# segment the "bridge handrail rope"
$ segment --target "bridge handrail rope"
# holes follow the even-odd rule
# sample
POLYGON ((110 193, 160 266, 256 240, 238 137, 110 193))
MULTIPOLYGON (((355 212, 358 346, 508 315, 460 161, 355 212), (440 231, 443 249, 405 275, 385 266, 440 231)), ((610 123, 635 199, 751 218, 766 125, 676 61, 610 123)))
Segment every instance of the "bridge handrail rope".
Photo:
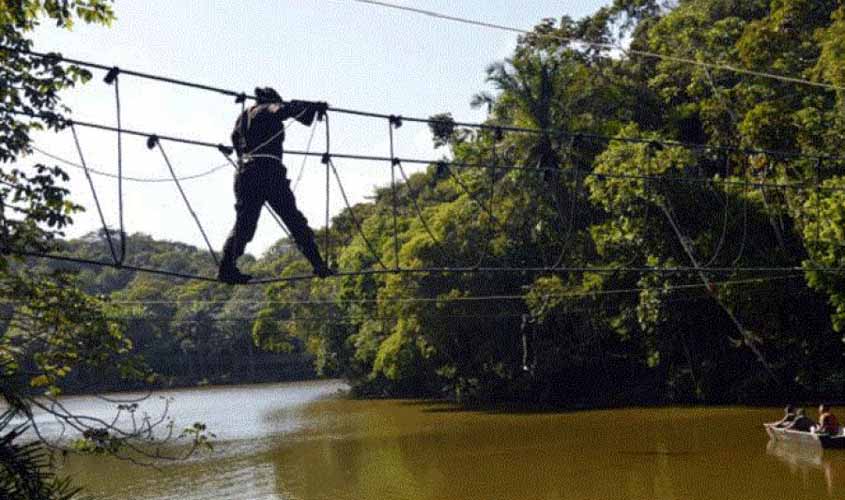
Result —
MULTIPOLYGON (((458 127, 493 130, 500 129, 506 132, 517 132, 568 136, 576 134, 584 138, 639 143, 651 143, 656 141, 648 138, 611 136, 582 132, 575 132, 552 128, 539 128, 521 127, 501 124, 462 122, 449 122, 458 127)), ((761 154, 778 157, 822 158, 828 160, 845 161, 845 156, 821 155, 812 155, 798 151, 783 151, 760 148, 745 148, 733 146, 694 143, 685 141, 664 140, 656 142, 666 146, 675 146, 712 151, 734 152, 748 155, 761 154)), ((120 74, 213 92, 235 97, 237 102, 242 102, 247 99, 256 100, 255 96, 246 93, 164 76, 120 68, 120 74)), ((105 71, 111 71, 113 67, 89 61, 65 57, 57 53, 44 53, 21 48, 0 46, 0 50, 9 51, 105 71)), ((372 118, 391 119, 395 115, 329 106, 327 110, 338 113, 372 118)), ((439 119, 401 116, 403 121, 427 124, 443 123, 439 119)), ((818 82, 805 81, 805 83, 821 86, 825 85, 818 82)), ((705 66, 708 64, 695 61, 695 64, 705 66)))
MULTIPOLYGON (((778 189, 800 189, 816 185, 815 180, 786 183, 757 182, 745 180, 717 179, 709 177, 689 177, 658 175, 601 173, 586 172, 581 175, 598 179, 657 180, 667 182, 717 184, 728 186, 745 186, 757 188, 763 187, 778 189)), ((331 157, 360 161, 399 162, 407 164, 428 165, 442 163, 458 169, 487 168, 488 164, 481 162, 470 162, 413 158, 389 157, 384 156, 343 153, 332 153, 331 157)), ((221 144, 211 142, 122 128, 121 133, 147 138, 154 135, 160 140, 204 147, 219 149, 221 144)), ((52 113, 34 113, 18 110, 8 110, 9 113, 33 117, 39 119, 57 119, 65 123, 72 122, 78 126, 116 132, 117 128, 97 123, 64 118, 52 113)), ((498 165, 498 169, 531 171, 535 172, 553 171, 556 169, 512 165, 498 165)), ((286 155, 322 157, 324 153, 296 150, 285 150, 286 155)), ((845 187, 819 187, 820 192, 830 192, 845 191, 845 187)), ((815 156, 805 156, 815 160, 821 157, 815 156)), ((664 144, 660 140, 651 143, 664 144)))

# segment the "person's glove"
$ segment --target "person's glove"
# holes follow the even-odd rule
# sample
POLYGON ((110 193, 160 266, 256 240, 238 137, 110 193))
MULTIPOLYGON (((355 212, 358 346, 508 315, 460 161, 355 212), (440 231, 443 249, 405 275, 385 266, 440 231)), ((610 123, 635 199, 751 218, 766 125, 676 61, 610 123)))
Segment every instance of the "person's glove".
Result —
POLYGON ((317 121, 323 121, 328 109, 328 103, 319 101, 317 102, 311 102, 309 111, 313 111, 316 115, 317 121))

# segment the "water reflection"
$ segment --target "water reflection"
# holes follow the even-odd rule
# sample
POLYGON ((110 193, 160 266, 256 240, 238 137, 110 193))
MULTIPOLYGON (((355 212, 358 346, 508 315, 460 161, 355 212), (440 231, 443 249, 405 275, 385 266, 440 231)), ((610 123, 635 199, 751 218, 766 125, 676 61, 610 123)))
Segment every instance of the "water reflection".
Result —
POLYGON ((845 491, 845 455, 842 450, 825 450, 815 443, 770 440, 766 447, 766 453, 776 458, 782 463, 786 465, 791 474, 797 477, 805 484, 823 480, 826 487, 828 496, 834 497, 836 492, 845 491))

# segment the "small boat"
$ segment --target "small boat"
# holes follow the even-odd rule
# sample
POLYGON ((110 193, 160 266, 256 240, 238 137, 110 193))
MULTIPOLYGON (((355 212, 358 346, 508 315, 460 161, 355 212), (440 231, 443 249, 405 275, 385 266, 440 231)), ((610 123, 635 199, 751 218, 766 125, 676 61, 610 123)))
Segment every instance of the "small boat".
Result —
POLYGON ((805 444, 814 446, 818 446, 824 449, 845 449, 845 435, 842 430, 837 435, 825 434, 817 434, 813 432, 808 432, 784 429, 773 424, 763 424, 771 440, 789 442, 799 444, 805 444))

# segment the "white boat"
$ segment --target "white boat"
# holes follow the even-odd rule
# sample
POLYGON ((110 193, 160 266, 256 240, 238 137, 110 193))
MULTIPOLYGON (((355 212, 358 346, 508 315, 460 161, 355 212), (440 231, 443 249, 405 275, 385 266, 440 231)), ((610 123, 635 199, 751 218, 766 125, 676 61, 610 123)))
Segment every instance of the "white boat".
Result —
POLYGON ((763 425, 771 439, 778 441, 784 441, 804 444, 817 445, 824 449, 845 449, 845 435, 842 428, 837 435, 833 435, 823 433, 819 434, 812 432, 808 432, 785 429, 774 424, 768 423, 763 425))

